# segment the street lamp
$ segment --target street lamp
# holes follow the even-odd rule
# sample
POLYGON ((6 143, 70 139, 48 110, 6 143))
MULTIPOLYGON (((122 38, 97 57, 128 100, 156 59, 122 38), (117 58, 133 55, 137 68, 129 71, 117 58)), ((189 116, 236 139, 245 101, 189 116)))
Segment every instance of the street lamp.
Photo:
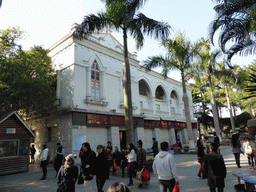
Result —
POLYGON ((201 116, 203 115, 199 112, 200 113, 194 113, 194 117, 197 118, 197 126, 199 133, 199 135, 201 135, 199 122, 199 118, 203 117, 201 116))

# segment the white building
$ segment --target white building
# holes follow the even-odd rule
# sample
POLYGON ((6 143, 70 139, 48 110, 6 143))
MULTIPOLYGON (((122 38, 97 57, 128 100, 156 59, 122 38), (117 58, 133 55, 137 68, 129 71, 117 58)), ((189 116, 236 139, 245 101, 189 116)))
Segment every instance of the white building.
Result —
MULTIPOLYGON (((117 146, 122 149, 126 144, 125 136, 126 136, 124 117, 123 90, 122 83, 123 47, 109 32, 100 34, 93 34, 86 40, 81 41, 73 37, 71 33, 59 41, 50 48, 50 55, 58 71, 57 94, 61 114, 56 122, 49 126, 47 124, 46 134, 40 129, 41 134, 44 138, 43 142, 48 142, 48 145, 54 147, 56 142, 62 142, 66 153, 77 153, 83 142, 89 142, 94 151, 98 144, 106 145, 107 141, 111 141, 113 146, 117 146)), ((143 141, 145 150, 152 147, 152 138, 155 137, 158 142, 166 141, 171 144, 176 143, 177 134, 179 135, 182 143, 188 143, 188 139, 184 109, 184 104, 182 100, 182 90, 181 83, 170 78, 165 78, 159 73, 152 71, 147 71, 140 66, 135 54, 129 54, 131 69, 131 79, 134 125, 135 142, 140 139, 143 141)), ((191 119, 193 119, 193 108, 191 92, 191 88, 187 87, 188 91, 191 119)), ((196 121, 193 120, 193 128, 196 128, 196 121)), ((197 136, 197 130, 193 129, 195 136, 197 136)))

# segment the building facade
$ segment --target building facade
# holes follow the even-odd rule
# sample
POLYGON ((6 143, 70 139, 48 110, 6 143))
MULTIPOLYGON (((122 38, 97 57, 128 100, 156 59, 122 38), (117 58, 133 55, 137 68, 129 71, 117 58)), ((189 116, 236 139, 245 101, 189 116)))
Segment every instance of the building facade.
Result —
MULTIPOLYGON (((107 32, 99 34, 93 34, 85 40, 79 40, 73 37, 72 33, 69 34, 55 44, 50 49, 50 55, 57 70, 58 77, 57 84, 57 100, 59 107, 60 115, 57 117, 48 121, 51 125, 44 124, 40 130, 47 126, 46 133, 42 133, 44 138, 41 142, 47 142, 47 138, 53 138, 57 142, 61 142, 68 153, 78 153, 83 142, 89 142, 93 150, 96 150, 97 144, 106 145, 107 141, 111 141, 113 146, 117 146, 120 149, 126 146, 126 136, 124 116, 124 102, 122 82, 123 60, 123 46, 113 37, 111 33, 107 32)), ((152 71, 145 71, 145 68, 140 66, 135 54, 130 53, 129 58, 131 69, 131 78, 133 113, 133 119, 135 142, 140 139, 144 142, 144 148, 149 149, 152 147, 152 137, 155 137, 158 142, 167 141, 171 144, 176 143, 177 136, 180 137, 182 143, 188 143, 188 135, 186 127, 186 120, 184 110, 184 104, 182 100, 182 90, 181 83, 170 78, 165 78, 159 73, 152 71)), ((196 122, 193 116, 193 105, 192 101, 191 88, 188 87, 189 104, 191 115, 194 137, 197 137, 196 122)))

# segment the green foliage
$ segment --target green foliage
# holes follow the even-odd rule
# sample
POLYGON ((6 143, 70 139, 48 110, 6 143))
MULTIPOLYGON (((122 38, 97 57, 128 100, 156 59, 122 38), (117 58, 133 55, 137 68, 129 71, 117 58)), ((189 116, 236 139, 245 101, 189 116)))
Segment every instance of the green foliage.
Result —
POLYGON ((45 115, 54 111, 56 106, 54 105, 55 99, 56 75, 52 67, 52 63, 51 58, 46 54, 49 52, 41 47, 34 47, 28 51, 22 51, 21 46, 16 43, 21 36, 22 32, 17 29, 13 28, 0 31, 0 53, 2 56, 0 60, 0 112, 12 110, 19 111, 29 117, 33 115, 45 115))

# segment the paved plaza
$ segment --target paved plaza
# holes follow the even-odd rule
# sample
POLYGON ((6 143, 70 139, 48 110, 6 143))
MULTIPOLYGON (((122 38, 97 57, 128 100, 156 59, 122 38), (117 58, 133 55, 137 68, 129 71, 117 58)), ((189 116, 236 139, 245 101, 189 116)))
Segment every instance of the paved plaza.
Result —
MULTIPOLYGON (((3 176, 0 176, 0 192, 15 192, 13 191, 30 192, 34 191, 39 192, 56 191, 57 187, 55 175, 55 171, 53 170, 52 165, 48 165, 48 174, 46 180, 38 180, 42 177, 42 172, 38 164, 33 164, 29 172, 3 176)), ((209 191, 207 184, 207 180, 200 179, 197 175, 199 168, 199 163, 197 163, 197 158, 196 154, 175 154, 174 157, 176 162, 179 179, 180 184, 181 192, 202 192, 209 191)), ((235 191, 234 186, 239 181, 232 174, 233 171, 243 171, 252 174, 256 175, 256 171, 250 170, 248 165, 247 158, 243 155, 241 155, 241 164, 242 168, 238 169, 236 166, 234 156, 232 152, 230 146, 221 146, 221 152, 224 157, 225 162, 227 169, 227 177, 225 181, 226 185, 225 190, 227 192, 235 191)), ((151 177, 151 181, 149 185, 138 189, 136 185, 129 187, 131 191, 143 191, 152 192, 159 191, 157 178, 152 172, 151 177)), ((128 177, 122 178, 121 177, 120 169, 115 177, 111 175, 109 180, 107 180, 103 190, 107 192, 107 189, 113 182, 118 181, 124 182, 126 185, 128 182, 128 177)), ((85 191, 82 185, 76 185, 76 192, 80 192, 85 191)), ((94 186, 94 191, 98 191, 96 189, 95 179, 93 180, 94 186)), ((134 177, 134 184, 136 181, 134 177)))

